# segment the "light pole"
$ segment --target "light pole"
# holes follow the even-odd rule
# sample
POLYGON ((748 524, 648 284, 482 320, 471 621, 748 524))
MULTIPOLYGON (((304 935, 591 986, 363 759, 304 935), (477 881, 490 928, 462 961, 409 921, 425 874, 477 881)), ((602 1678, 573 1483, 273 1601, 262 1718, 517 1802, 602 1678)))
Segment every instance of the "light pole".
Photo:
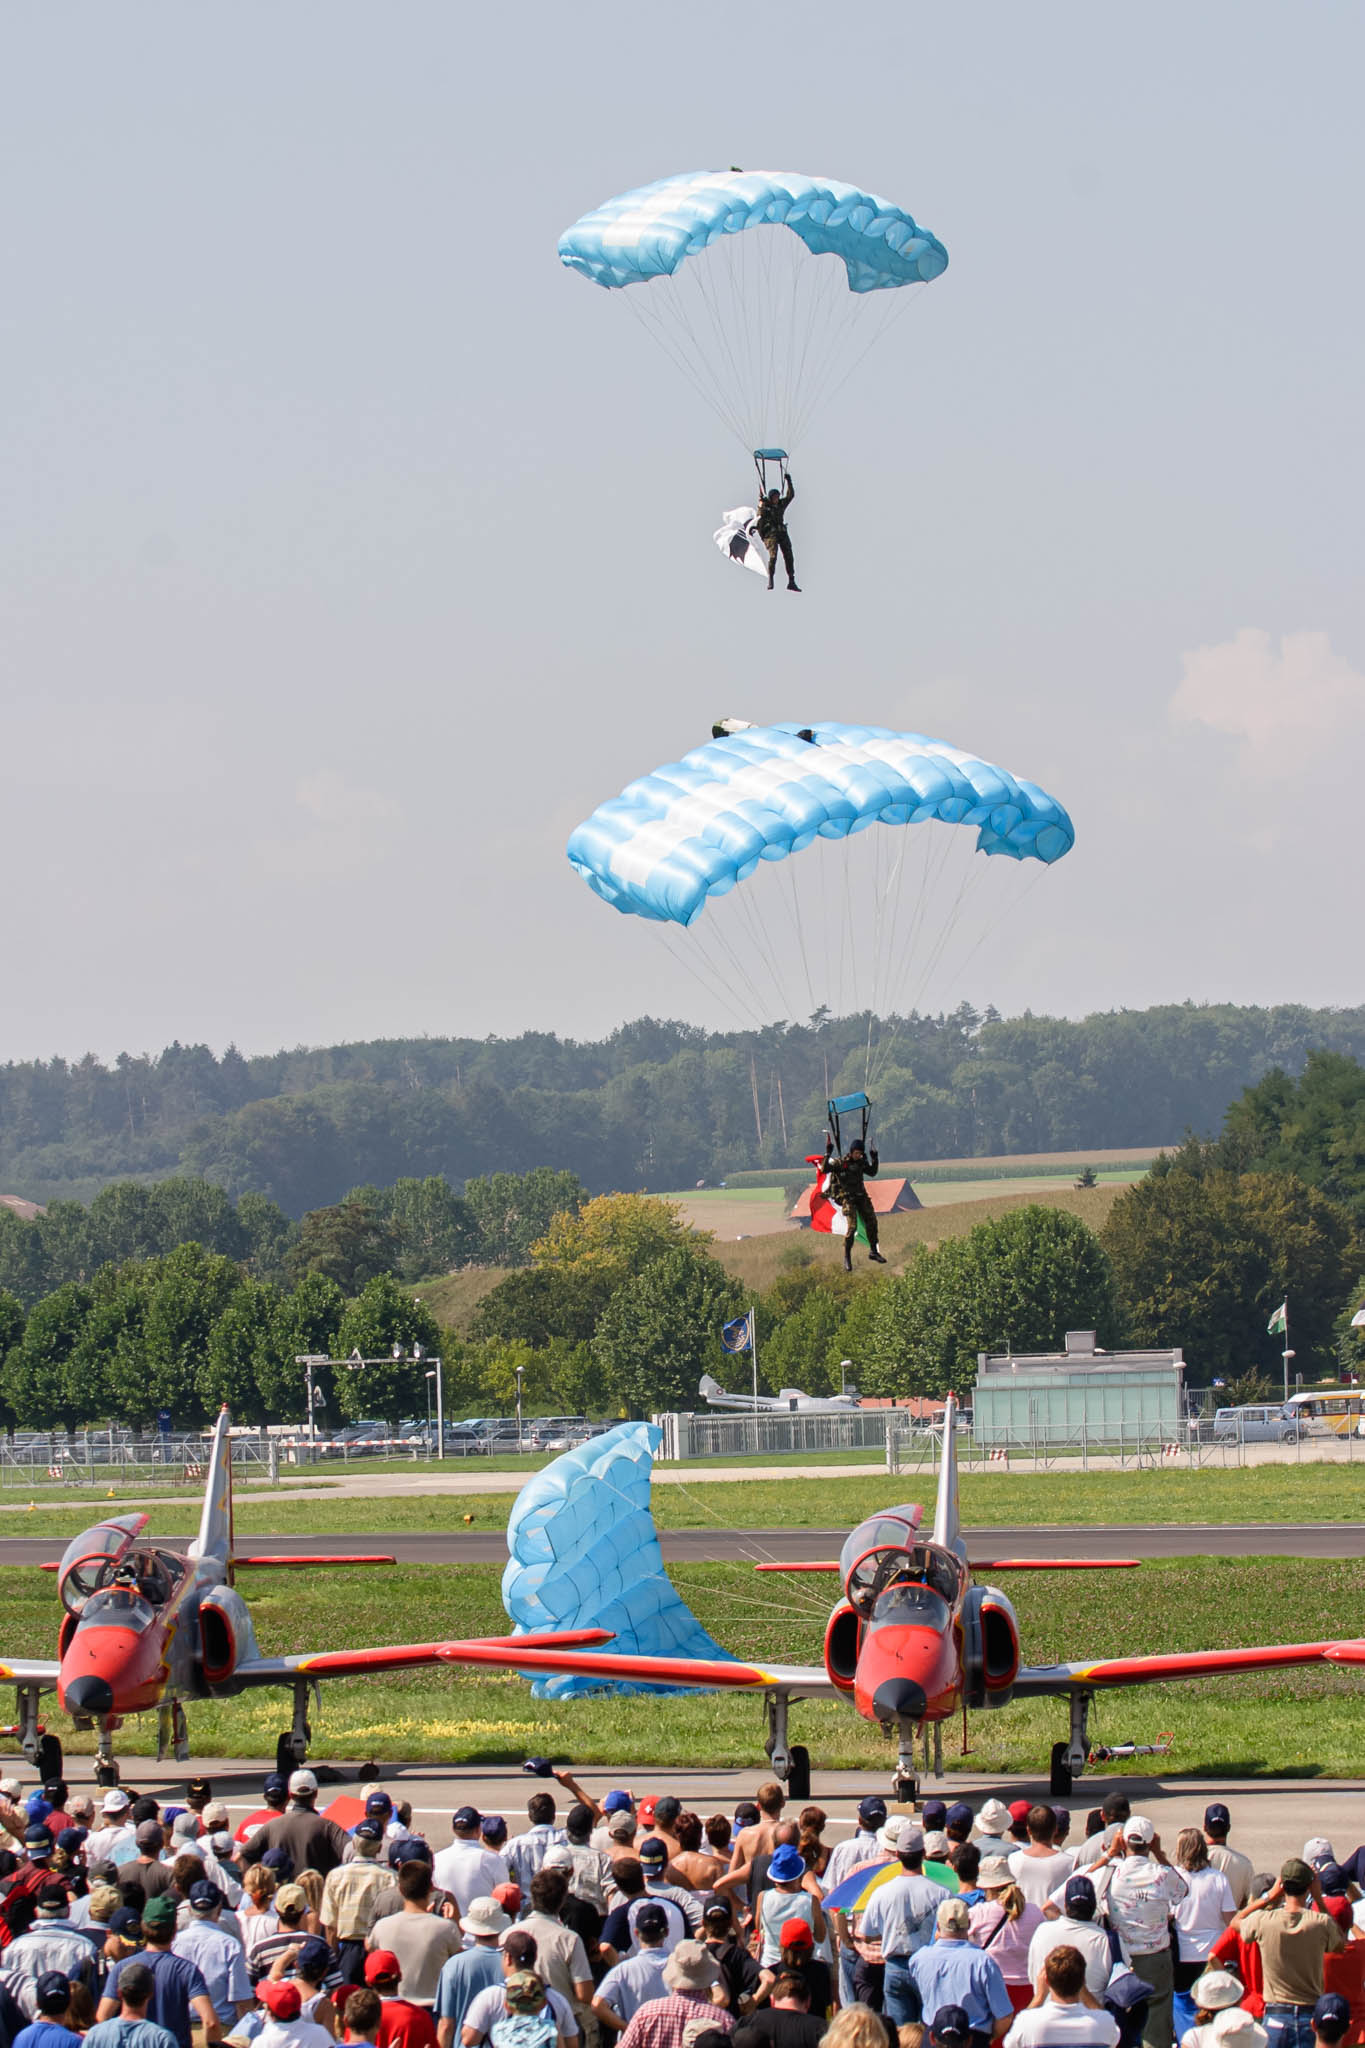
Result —
POLYGON ((310 1462, 315 1461, 316 1447, 316 1428, 315 1415, 317 1406, 325 1405, 322 1389, 314 1384, 314 1368, 334 1364, 327 1356, 314 1354, 295 1355, 295 1365, 304 1367, 310 1462))
MULTIPOLYGON (((327 1365, 335 1369, 345 1368, 354 1372, 368 1366, 400 1362, 409 1357, 415 1362, 420 1362, 427 1356, 421 1343, 415 1344, 411 1353, 407 1353, 401 1343, 394 1342, 388 1358, 364 1358, 356 1348, 347 1360, 334 1360, 322 1357, 307 1358, 300 1356, 295 1362, 308 1368, 311 1383, 311 1367, 318 1365, 327 1365)), ((442 1359, 438 1356, 431 1359, 431 1368, 425 1375, 429 1382, 435 1376, 438 1443, 437 1457, 443 1457, 443 1394, 442 1359)))
POLYGON ((431 1418, 432 1384, 435 1377, 434 1371, 429 1370, 425 1373, 426 1393, 426 1430, 428 1446, 430 1446, 431 1434, 431 1418))
POLYGON ((514 1368, 516 1380, 516 1404, 518 1455, 521 1455, 523 1447, 523 1384, 524 1366, 518 1365, 514 1368))
POLYGON ((842 1396, 847 1394, 847 1373, 852 1367, 853 1361, 849 1359, 841 1359, 840 1364, 841 1386, 840 1391, 842 1396))

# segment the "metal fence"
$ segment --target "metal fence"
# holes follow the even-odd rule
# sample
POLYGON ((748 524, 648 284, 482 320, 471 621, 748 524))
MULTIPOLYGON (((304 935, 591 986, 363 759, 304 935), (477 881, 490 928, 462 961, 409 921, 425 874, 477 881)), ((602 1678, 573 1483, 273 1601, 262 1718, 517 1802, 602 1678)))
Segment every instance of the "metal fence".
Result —
MULTIPOLYGON (((1177 1436, 1139 1423, 1112 1423, 1097 1431, 1079 1427, 1068 1433, 965 1429, 958 1434, 958 1459, 961 1469, 982 1471, 1041 1471, 1063 1466, 1073 1470, 1237 1468, 1266 1463, 1350 1463, 1365 1457, 1365 1441, 1349 1436, 1303 1434, 1292 1440, 1263 1440, 1256 1430, 1225 1424, 1217 1432, 1211 1416, 1191 1421, 1177 1436)), ((893 1412, 887 1435, 886 1469, 892 1473, 935 1469, 941 1456, 942 1430, 893 1412)))
MULTIPOLYGON (((209 1439, 202 1435, 146 1435, 105 1431, 19 1440, 0 1438, 0 1491, 37 1493, 83 1489, 98 1493, 142 1487, 160 1492, 180 1488, 201 1492, 209 1454, 209 1439)), ((412 1463, 432 1458, 432 1445, 410 1437, 335 1446, 320 1440, 314 1450, 305 1438, 263 1432, 235 1432, 232 1439, 233 1468, 238 1477, 248 1482, 289 1478, 303 1469, 336 1469, 360 1460, 412 1463)), ((447 1460, 460 1454, 447 1445, 447 1460)))
POLYGON ((808 1453, 814 1456, 859 1450, 884 1450, 889 1410, 852 1410, 820 1413, 778 1412, 715 1414, 669 1413, 653 1418, 665 1433, 660 1455, 664 1459, 716 1458, 808 1453))

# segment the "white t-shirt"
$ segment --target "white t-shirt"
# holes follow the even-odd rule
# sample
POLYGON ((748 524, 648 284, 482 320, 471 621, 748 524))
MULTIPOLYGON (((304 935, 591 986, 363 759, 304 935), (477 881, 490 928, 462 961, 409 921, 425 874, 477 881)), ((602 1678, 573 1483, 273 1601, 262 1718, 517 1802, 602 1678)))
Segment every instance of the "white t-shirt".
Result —
POLYGON ((1079 2003, 1060 2003, 1050 1997, 1042 2006, 1025 2010, 1018 2015, 1005 2038, 1007 2048, 1081 2048, 1081 2044, 1098 2048, 1115 2048, 1119 2038, 1119 2028, 1114 2018, 1104 2010, 1091 2008, 1079 2003))
POLYGON ((510 1873, 506 1858, 486 1848, 477 1840, 457 1839, 435 1856, 433 1868, 433 1884, 454 1896, 462 1916, 466 1914, 473 1898, 491 1896, 496 1886, 510 1882, 510 1873))
POLYGON ((321 2024, 300 2016, 290 2021, 268 2020, 256 2037, 257 2048, 334 2048, 333 2038, 321 2024))
POLYGON ((1078 1921, 1064 1915, 1058 1920, 1046 1920, 1035 1931, 1030 1941, 1027 1962, 1028 1979, 1034 1985, 1048 1955, 1055 1947, 1072 1946, 1083 1956, 1086 1970, 1086 1988, 1095 1998, 1102 1998, 1112 1972, 1112 1958, 1108 1937, 1105 1931, 1091 1922, 1078 1921))
POLYGON ((1009 1856, 1008 1863, 1017 1885, 1028 1902, 1042 1907, 1046 1905, 1052 1892, 1064 1884, 1072 1873, 1075 1861, 1074 1852, 1059 1850, 1046 1857, 1037 1857, 1020 1850, 1009 1856))
MULTIPOLYGON (((462 2031, 471 2031, 481 2040, 487 2036, 495 2022, 507 2014, 503 1984, 499 1983, 480 1991, 471 2002, 464 2016, 462 2031)), ((546 1997, 554 2015, 559 2036, 574 2037, 581 2031, 570 2004, 557 1992, 547 1988, 546 1997)))
POLYGON ((1204 1961, 1226 1925, 1225 1917, 1235 1911, 1235 1899, 1226 1874, 1213 1865, 1200 1870, 1184 1872, 1189 1890, 1186 1896, 1174 1906, 1173 1915, 1179 1931, 1179 1954, 1182 1963, 1204 1961))

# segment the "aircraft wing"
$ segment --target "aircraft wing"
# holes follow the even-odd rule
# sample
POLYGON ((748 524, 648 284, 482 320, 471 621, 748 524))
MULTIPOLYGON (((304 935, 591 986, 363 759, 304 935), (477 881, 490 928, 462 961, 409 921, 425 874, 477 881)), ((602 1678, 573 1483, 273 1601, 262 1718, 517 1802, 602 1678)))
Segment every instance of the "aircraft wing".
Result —
POLYGON ((1317 1642, 1208 1651, 1183 1652, 1021 1668, 1014 1686, 1014 1696, 1067 1695, 1075 1692, 1284 1669, 1318 1663, 1365 1663, 1365 1640, 1317 1642))
POLYGON ((703 1690, 782 1690, 805 1694, 837 1692, 824 1666, 754 1665, 738 1661, 605 1652, 583 1654, 566 1647, 568 1637, 558 1639, 525 1637, 510 1640, 449 1643, 441 1652, 442 1661, 479 1667, 632 1680, 703 1690))
POLYGON ((58 1661, 44 1660, 21 1660, 0 1662, 0 1682, 13 1682, 47 1688, 56 1688, 60 1667, 58 1661))
MULTIPOLYGON (((288 1684, 299 1678, 339 1678, 437 1666, 461 1651, 486 1649, 507 1652, 512 1648, 513 1638, 496 1638, 470 1643, 448 1641, 248 1659, 238 1664, 232 1674, 233 1683, 248 1687, 288 1684)), ((613 1640, 609 1630, 587 1629, 517 1639, 534 1650, 537 1645, 550 1644, 563 1654, 613 1640)), ((517 1668, 518 1657, 504 1655, 508 1668, 517 1668)))

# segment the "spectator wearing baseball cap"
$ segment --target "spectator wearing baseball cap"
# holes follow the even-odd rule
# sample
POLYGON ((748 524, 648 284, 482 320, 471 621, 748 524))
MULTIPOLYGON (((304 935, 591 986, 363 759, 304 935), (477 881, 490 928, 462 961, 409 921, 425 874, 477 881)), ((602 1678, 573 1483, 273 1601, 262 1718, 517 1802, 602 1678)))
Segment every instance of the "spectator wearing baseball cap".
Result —
POLYGON ((1106 1795, 1098 1810, 1098 1826, 1096 1813, 1092 1813, 1087 1824, 1087 1835, 1076 1855, 1075 1868, 1079 1871, 1092 1869, 1112 1842, 1116 1831, 1130 1817, 1131 1809, 1127 1795, 1117 1790, 1106 1795))
POLYGON ((929 2017, 925 2033, 933 2048, 967 2048, 973 2038, 968 2014, 961 2005, 942 2006, 929 2017))
POLYGON ((1216 1800, 1206 1807, 1203 1818, 1203 1835, 1208 1848, 1210 1863, 1223 1872, 1232 1892, 1236 1909, 1239 1910, 1249 1902, 1254 1866, 1249 1858, 1229 1846, 1228 1839, 1231 1827, 1231 1812, 1225 1803, 1216 1800))
MULTIPOLYGON (((635 1949, 607 1970, 591 2001, 592 2011, 607 2036, 622 2034, 641 2006, 669 1996, 663 1973, 668 1954, 669 1919, 662 1904, 645 1901, 634 1921, 635 1949)), ((756 1988, 759 1976, 755 1966, 753 1980, 756 1988)))
POLYGON ((389 1883, 389 1871, 380 1860, 384 1832, 380 1821, 366 1817, 357 1825, 351 1838, 355 1856, 329 1873, 325 1881, 320 1911, 323 1937, 336 1949, 342 1982, 359 1984, 363 1974, 365 1942, 378 1915, 378 1899, 389 1883))
MULTIPOLYGON (((1109 2011, 1083 2003, 1087 1983, 1084 1958, 1074 1947, 1064 1944, 1050 1951, 1043 1966, 1045 1991, 1037 1994, 1031 2007, 1018 2015, 1009 2034, 1010 2048, 1114 2048, 1119 2039, 1119 2024, 1109 2011)), ((1144 2041, 1151 2043, 1156 2037, 1144 2032, 1144 2041)))
POLYGON ((254 2002, 242 1944, 219 1923, 225 1899, 218 1886, 211 1879, 199 1878, 188 1892, 188 1925, 176 1932, 172 1944, 173 1953, 195 1963, 204 1979, 213 2008, 225 2031, 230 2031, 238 2018, 252 2009, 254 2002))
POLYGON ((502 1969, 499 1940, 513 1925, 506 1913, 490 1895, 474 1898, 458 1923, 469 1946, 447 1959, 441 1968, 432 2010, 437 2026, 439 2048, 451 2048, 458 2042, 466 2013, 474 1998, 482 1991, 501 1982, 502 1969))
POLYGON ((313 1771, 302 1768, 293 1771, 288 1781, 289 1806, 286 1811, 257 1829, 245 1846, 242 1859, 249 1865, 279 1847, 287 1850, 294 1870, 316 1869, 324 1878, 344 1860, 349 1838, 344 1828, 316 1811, 318 1781, 313 1771))
POLYGON ((58 1973, 84 1985, 99 1981, 94 1972, 94 1954, 89 1938, 73 1926, 68 1916, 68 1894, 63 1884, 49 1875, 31 1895, 35 1916, 29 1928, 12 1941, 3 1952, 4 1983, 30 2019, 38 2012, 35 1994, 37 1984, 45 1974, 58 1973))
POLYGON ((1186 1877, 1169 1863, 1152 1821, 1144 1815, 1130 1815, 1118 1828, 1095 1869, 1090 1870, 1129 1967, 1150 1987, 1149 2012, 1143 2038, 1149 2042, 1165 2041, 1171 2034, 1174 1970, 1168 1924, 1171 1911, 1189 1894, 1186 1877))
POLYGON ((491 1846, 484 1833, 484 1817, 474 1806, 462 1805, 452 1816, 453 1840, 435 1856, 434 1879, 437 1886, 449 1893, 462 1916, 476 1897, 490 1898, 497 1885, 507 1882, 511 1874, 505 1854, 491 1846))
POLYGON ((739 1938, 735 1909, 726 1895, 717 1895, 705 1907, 703 1922, 703 1940, 719 1971, 727 1996, 727 2008, 737 2021, 753 2010, 765 1978, 746 1943, 739 1938))
POLYGON ((293 1979, 268 1977, 257 1987, 257 1997, 270 2016, 255 2039, 261 2048, 326 2048, 332 2038, 320 2023, 304 2019, 302 2014, 303 1996, 301 1986, 293 1979))
POLYGON ((570 2048, 580 2032, 571 2005, 537 1974, 538 1952, 535 1936, 516 1926, 499 1937, 502 1953, 502 1980, 477 1994, 467 2010, 459 2038, 466 2048, 477 2048, 497 2022, 512 2012, 539 2012, 547 2005, 554 2016, 560 2048, 570 2048))
POLYGON ((857 1824, 853 1833, 834 1846, 820 1878, 822 1890, 827 1894, 855 1869, 878 1859, 877 1830, 885 1824, 887 1813, 886 1801, 879 1796, 871 1795, 860 1800, 857 1812, 857 1824))
POLYGON ((682 2048, 685 2029, 693 2021, 703 2017, 709 2025, 728 2035, 734 2025, 730 2015, 717 2002, 724 1994, 716 1964, 703 1944, 689 1939, 679 1943, 665 1962, 663 1974, 668 1995, 641 2005, 620 2038, 621 2048, 682 2048))
POLYGON ((953 1894, 924 1874, 924 1830, 916 1821, 904 1820, 894 1832, 895 1851, 902 1867, 899 1875, 875 1889, 862 1915, 859 1931, 861 1939, 880 1942, 884 1962, 883 2007, 886 2017, 897 2027, 920 2019, 920 2003, 909 1974, 910 1959, 932 1939, 937 1907, 953 1894))
POLYGON ((1345 1947, 1345 1937, 1331 1916, 1320 1909, 1321 1888, 1314 1872, 1302 1858, 1287 1859, 1270 1891, 1237 1914, 1232 1925, 1242 1940, 1260 1950, 1263 1978, 1264 2013, 1277 2048, 1312 2048, 1312 2014, 1325 1988, 1324 1959, 1345 1947))
POLYGON ((833 2003, 833 1973, 830 1965, 816 1950, 811 1928, 803 1918, 791 1918, 784 1923, 781 1936, 781 1959, 777 1967, 778 1973, 798 1976, 805 1990, 807 2006, 811 2014, 823 2022, 829 2017, 833 2003))
POLYGON ((963 1801, 954 1801, 947 1806, 943 1824, 944 1830, 953 1846, 959 1846, 967 1841, 972 1833, 974 1818, 970 1805, 963 1801))
POLYGON ((122 1787, 115 1786, 106 1790, 100 1802, 98 1824, 87 1838, 86 1853, 88 1863, 108 1860, 120 1863, 130 1860, 136 1853, 134 1836, 135 1824, 130 1820, 131 1798, 122 1787))
POLYGON ((1030 1937, 1026 1968, 1029 1983, 1036 1984, 1050 1950, 1063 1945, 1074 1947, 1084 1960, 1086 1989, 1097 2002, 1101 2002, 1114 1964, 1107 1933, 1096 1923, 1097 1899, 1094 1882, 1084 1874, 1074 1874, 1065 1883, 1061 1913, 1056 1918, 1044 1919, 1030 1937))
MULTIPOLYGON (((218 2032, 218 2021, 202 1974, 195 1963, 172 1952, 176 1929, 177 1907, 167 1895, 147 1902, 141 1919, 145 1946, 136 1959, 139 1967, 145 1966, 153 1974, 154 1986, 148 2017, 171 2033, 180 2048, 190 2048, 191 2013, 195 2015, 210 2042, 218 2032)), ((109 1973, 97 2013, 99 2021, 112 2020, 119 2011, 119 1984, 122 1971, 131 1966, 127 1962, 116 1965, 109 1973)))
POLYGON ((376 2040, 386 2048, 437 2048, 436 2026, 428 2009, 400 1996, 401 1965, 397 1956, 389 1950, 372 1950, 367 1957, 364 1968, 365 1986, 380 1994, 381 2008, 376 2040))
POLYGON ((1341 1994, 1328 1992, 1317 2000, 1312 2016, 1312 2025, 1315 2038, 1325 2048, 1337 2048, 1352 2024, 1351 2004, 1341 1994))
POLYGON ((15 2034, 13 2048, 55 2048, 77 2048, 82 2036, 71 2026, 72 1981, 66 1974, 58 1970, 43 1972, 33 1987, 34 2020, 15 2034))

